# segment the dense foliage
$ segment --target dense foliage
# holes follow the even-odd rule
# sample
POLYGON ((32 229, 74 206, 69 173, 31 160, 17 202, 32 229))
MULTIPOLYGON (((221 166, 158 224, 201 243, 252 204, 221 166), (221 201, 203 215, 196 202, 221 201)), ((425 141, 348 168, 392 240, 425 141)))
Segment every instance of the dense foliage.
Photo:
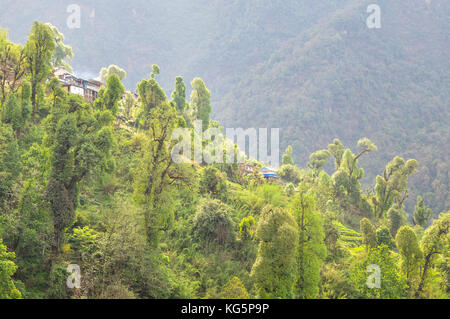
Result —
MULTIPOLYGON (((94 77, 103 66, 115 63, 127 70, 124 86, 134 90, 137 82, 146 77, 153 63, 157 62, 164 70, 157 80, 168 94, 173 90, 174 77, 181 75, 189 81, 200 74, 212 93, 213 117, 226 127, 281 127, 281 148, 293 145, 293 158, 300 165, 305 167, 311 153, 323 149, 337 136, 345 145, 354 145, 360 137, 368 136, 381 150, 361 160, 366 173, 361 180, 364 189, 370 186, 385 164, 397 155, 405 158, 413 157, 419 161, 417 173, 413 175, 405 205, 412 212, 418 194, 423 197, 435 218, 449 207, 449 159, 448 144, 449 110, 448 106, 449 94, 450 47, 448 39, 450 4, 449 0, 411 0, 407 2, 384 0, 330 0, 324 1, 302 0, 252 0, 242 1, 174 0, 170 1, 140 0, 111 4, 109 0, 78 1, 81 15, 80 28, 68 28, 67 3, 63 1, 43 0, 34 2, 3 1, 0 17, 3 26, 10 28, 14 41, 24 42, 30 26, 31 19, 46 19, 62 30, 67 41, 74 46, 73 66, 86 77, 94 77), (367 29, 367 7, 375 3, 381 7, 381 29, 367 29)), ((178 80, 178 95, 173 97, 179 108, 183 106, 183 96, 190 97, 178 80)), ((58 44, 58 59, 67 48, 58 44)), ((125 75, 119 68, 113 68, 121 78, 125 75)), ((329 174, 333 173, 331 164, 324 167, 329 174)))
MULTIPOLYGON (((4 86, 0 109, 0 298, 449 298, 450 211, 442 212, 434 219, 427 207, 433 205, 420 196, 413 211, 405 207, 409 179, 417 172, 417 160, 394 156, 372 181, 372 189, 362 190, 361 181, 365 173, 360 161, 373 155, 378 148, 370 139, 361 137, 353 151, 336 138, 326 148, 312 152, 305 167, 296 166, 294 159, 295 147, 288 147, 282 157, 279 178, 274 181, 265 180, 258 171, 264 163, 252 162, 253 172, 242 171, 237 163, 177 163, 171 158, 177 140, 172 140, 173 131, 183 126, 192 132, 194 120, 204 120, 202 130, 220 127, 218 122, 211 120, 211 93, 202 79, 194 78, 188 101, 183 77, 176 77, 171 101, 158 82, 160 67, 152 65, 151 74, 137 85, 137 100, 131 92, 125 93, 121 78, 124 73, 115 67, 104 68, 102 75, 106 78, 97 100, 91 104, 61 88, 58 79, 49 78, 51 69, 62 64, 60 48, 66 48, 61 34, 51 25, 35 22, 25 46, 12 43, 4 32, 0 33, 1 68, 0 81, 4 86), (68 286, 68 265, 78 265, 81 275, 80 287, 68 286), (368 286, 369 267, 379 266, 381 286, 368 286), (323 168, 334 165, 330 175, 323 168), (413 222, 408 221, 407 214, 415 216, 413 222), (16 52, 7 57, 3 52, 16 52)), ((199 144, 207 150, 211 141, 204 140, 199 144)))

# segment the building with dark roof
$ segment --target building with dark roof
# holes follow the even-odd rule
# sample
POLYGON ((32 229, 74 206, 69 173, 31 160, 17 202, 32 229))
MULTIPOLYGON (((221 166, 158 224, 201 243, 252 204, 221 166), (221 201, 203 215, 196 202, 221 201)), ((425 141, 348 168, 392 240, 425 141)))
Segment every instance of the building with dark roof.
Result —
POLYGON ((63 68, 59 67, 53 71, 53 76, 58 78, 61 84, 61 87, 65 89, 68 93, 77 94, 83 96, 86 102, 93 103, 97 99, 98 95, 100 89, 103 84, 102 82, 94 79, 86 80, 77 77, 63 68))

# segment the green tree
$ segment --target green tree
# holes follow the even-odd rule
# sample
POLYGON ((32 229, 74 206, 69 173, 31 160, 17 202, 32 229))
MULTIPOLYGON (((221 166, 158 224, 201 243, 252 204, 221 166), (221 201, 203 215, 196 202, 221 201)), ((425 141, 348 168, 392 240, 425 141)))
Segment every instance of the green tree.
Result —
POLYGON ((417 196, 417 203, 414 208, 413 219, 414 225, 418 225, 424 227, 427 225, 428 220, 431 216, 432 212, 430 208, 426 208, 424 202, 424 201, 421 196, 417 196))
POLYGON ((75 211, 74 206, 73 199, 63 183, 55 179, 50 179, 46 189, 47 193, 46 194, 53 214, 54 232, 55 237, 53 247, 54 252, 59 252, 63 241, 64 229, 68 227, 73 223, 75 216, 75 211))
POLYGON ((318 173, 328 161, 328 160, 331 155, 329 151, 327 150, 320 150, 315 152, 310 155, 310 160, 308 163, 308 167, 313 170, 314 174, 317 175, 318 173))
POLYGON ((28 72, 30 76, 31 88, 31 101, 33 109, 32 114, 36 115, 39 110, 38 92, 42 90, 42 86, 50 75, 52 70, 52 64, 51 64, 53 55, 56 45, 53 32, 49 26, 49 25, 34 21, 25 48, 28 72))
POLYGON ((439 255, 449 256, 449 244, 450 238, 449 234, 450 222, 450 212, 440 214, 438 219, 433 221, 432 225, 427 228, 421 242, 421 246, 424 258, 424 263, 420 281, 418 287, 416 294, 417 298, 424 288, 429 270, 433 262, 437 257, 439 255))
POLYGON ((0 29, 0 101, 2 105, 5 102, 9 93, 15 94, 19 86, 26 74, 27 62, 24 48, 19 44, 15 44, 8 39, 7 32, 8 31, 0 29))
POLYGON ((68 72, 73 72, 72 67, 64 59, 73 59, 74 55, 71 46, 64 44, 65 37, 53 24, 47 23, 48 26, 52 32, 55 43, 55 47, 52 58, 52 63, 53 67, 64 67, 68 72))
POLYGON ((1 118, 2 122, 7 124, 11 124, 12 127, 14 131, 18 131, 22 126, 22 114, 20 105, 15 95, 14 94, 10 94, 2 110, 1 118))
MULTIPOLYGON (((39 286, 48 284, 45 282, 49 256, 53 239, 53 226, 52 217, 45 204, 43 193, 44 193, 45 187, 37 176, 27 179, 19 197, 17 209, 9 213, 10 218, 3 233, 4 242, 16 253, 16 263, 19 267, 15 277, 26 285, 34 285, 39 286)), ((2 223, 0 221, 0 229, 2 223)))
POLYGON ((328 254, 327 259, 332 260, 336 259, 340 250, 338 241, 340 236, 338 225, 335 214, 331 212, 327 211, 324 215, 324 230, 325 236, 324 241, 327 248, 328 254))
POLYGON ((202 121, 202 128, 204 132, 209 126, 210 114, 212 109, 210 103, 210 92, 201 78, 194 78, 191 83, 193 90, 190 97, 191 103, 191 107, 195 110, 196 118, 202 121))
POLYGON ((20 90, 18 94, 20 98, 21 106, 21 129, 23 130, 26 126, 31 117, 32 110, 31 99, 31 84, 27 81, 23 81, 20 87, 20 90))
MULTIPOLYGON (((49 108, 51 120, 55 120, 60 118, 63 114, 67 113, 66 102, 67 94, 65 90, 61 88, 58 78, 54 77, 48 82, 47 86, 47 90, 49 93, 48 99, 50 107, 49 108)), ((55 124, 55 121, 52 122, 55 124)))
POLYGON ((406 297, 407 291, 407 286, 402 276, 398 273, 397 268, 396 261, 387 246, 383 245, 370 250, 368 254, 362 262, 357 263, 352 272, 353 281, 359 293, 359 298, 370 298, 393 299, 397 299, 406 297), (373 265, 380 268, 380 287, 371 287, 367 284, 370 279, 370 275, 377 275, 370 271, 369 265, 373 265))
POLYGON ((407 220, 406 214, 402 206, 401 208, 396 204, 394 204, 387 212, 386 217, 387 215, 389 229, 392 236, 395 237, 399 228, 406 223, 406 218, 407 220))
POLYGON ((292 156, 293 150, 291 145, 290 145, 286 148, 285 152, 282 157, 282 164, 284 165, 288 164, 293 165, 294 163, 293 157, 292 156))
POLYGON ((375 216, 380 219, 389 209, 395 200, 400 208, 406 198, 408 176, 414 173, 418 165, 417 161, 413 159, 406 161, 403 158, 396 156, 392 161, 387 164, 382 177, 377 175, 375 189, 376 195, 373 199, 375 207, 375 216))
POLYGON ((360 230, 362 234, 362 241, 363 243, 366 247, 366 249, 375 248, 377 247, 377 242, 376 229, 374 225, 366 218, 362 218, 360 221, 360 230))
POLYGON ((4 206, 5 201, 13 197, 12 190, 13 185, 20 173, 22 168, 18 145, 13 133, 11 127, 0 122, 0 209, 4 206))
POLYGON ((247 290, 240 279, 236 276, 231 279, 230 280, 225 286, 222 293, 222 298, 227 299, 250 299, 250 295, 248 294, 247 290))
POLYGON ((154 64, 152 65, 152 69, 151 76, 149 76, 153 79, 158 75, 160 74, 160 69, 158 65, 154 64))
POLYGON ((13 276, 17 269, 17 267, 13 261, 11 260, 15 258, 15 253, 11 252, 7 252, 6 246, 2 244, 4 243, 0 237, 0 299, 21 299, 22 296, 20 292, 16 287, 11 277, 13 276))
POLYGON ((239 233, 241 240, 246 241, 253 239, 254 235, 254 232, 255 220, 252 215, 247 217, 244 217, 239 224, 239 233))
POLYGON ((409 226, 406 225, 401 227, 398 231, 395 239, 397 244, 398 249, 401 256, 401 266, 404 273, 405 273, 408 285, 411 287, 413 279, 419 275, 420 264, 423 255, 421 250, 415 233, 413 229, 409 226))
POLYGON ((26 127, 30 118, 31 112, 31 103, 30 99, 31 95, 31 91, 30 84, 25 81, 22 85, 19 92, 16 94, 11 94, 9 95, 5 104, 2 109, 1 116, 1 121, 7 124, 11 124, 13 129, 16 133, 16 135, 20 135, 20 132, 24 130, 26 127))
POLYGON ((127 74, 125 70, 121 68, 116 65, 109 65, 107 68, 103 67, 100 71, 99 75, 100 79, 100 81, 105 83, 109 77, 109 76, 113 74, 117 75, 120 80, 124 80, 126 78, 127 74))
POLYGON ((167 100, 166 95, 155 79, 152 77, 148 80, 142 80, 138 85, 138 89, 140 104, 140 113, 138 116, 138 121, 143 128, 147 129, 149 125, 149 117, 151 110, 159 106, 167 100))
POLYGON ((234 237, 233 226, 233 221, 232 221, 229 207, 220 201, 213 199, 205 199, 200 205, 194 219, 193 231, 195 236, 210 247, 210 244, 223 246, 233 241, 234 237))
POLYGON ((226 199, 227 193, 227 188, 226 179, 218 169, 212 166, 209 166, 204 168, 201 178, 200 187, 200 192, 203 194, 208 194, 215 198, 222 199, 226 199))
POLYGON ((389 229, 385 226, 380 226, 376 231, 377 246, 385 245, 390 249, 394 249, 395 247, 395 243, 390 233, 389 229))
POLYGON ((363 138, 359 140, 357 144, 360 149, 361 149, 359 153, 356 156, 354 160, 355 161, 361 156, 365 153, 377 150, 377 146, 371 142, 368 138, 363 138))
POLYGON ((338 170, 341 165, 342 157, 345 150, 342 143, 339 139, 337 139, 337 138, 333 140, 333 143, 328 145, 328 150, 333 156, 335 160, 335 169, 338 170))
POLYGON ((263 184, 259 186, 258 186, 256 190, 256 195, 259 197, 258 201, 263 205, 261 207, 269 204, 274 206, 275 207, 282 207, 286 206, 283 197, 283 189, 280 185, 276 184, 263 184))
POLYGON ((326 246, 324 241, 325 237, 321 213, 316 208, 314 194, 308 191, 307 185, 303 183, 299 187, 299 192, 294 199, 292 208, 298 229, 297 259, 299 270, 296 286, 296 293, 297 297, 303 299, 316 298, 319 292, 320 270, 322 264, 327 254, 326 246))
POLYGON ((292 298, 295 296, 294 287, 296 280, 296 255, 298 235, 297 226, 295 220, 291 215, 288 210, 281 208, 274 208, 268 204, 262 211, 258 223, 256 233, 256 237, 259 241, 258 254, 255 262, 252 268, 251 275, 254 282, 256 293, 258 298, 292 298))
POLYGON ((169 228, 172 224, 174 207, 172 198, 173 191, 178 185, 190 182, 190 177, 187 173, 187 168, 173 162, 171 154, 174 146, 177 143, 171 139, 173 131, 177 124, 176 110, 167 101, 156 107, 151 109, 148 116, 145 120, 148 124, 148 129, 145 133, 145 137, 143 141, 142 151, 140 155, 140 161, 135 174, 135 197, 137 202, 143 209, 147 238, 149 245, 153 246, 157 245, 160 232, 169 228))
POLYGON ((174 102, 175 102, 176 108, 179 113, 181 113, 185 110, 186 106, 186 88, 182 77, 181 76, 177 76, 175 82, 175 88, 171 95, 174 102))
POLYGON ((113 115, 116 115, 119 109, 118 104, 121 100, 123 96, 125 90, 123 85, 118 75, 114 73, 107 76, 106 83, 106 89, 100 90, 99 94, 99 98, 96 100, 94 105, 96 109, 103 109, 110 110, 113 115))
POLYGON ((295 187, 293 183, 288 183, 285 187, 284 191, 285 193, 288 197, 292 197, 295 193, 295 187))
MULTIPOLYGON (((51 154, 50 159, 51 171, 46 193, 46 197, 50 204, 51 210, 54 216, 55 236, 55 244, 54 249, 59 252, 62 242, 64 229, 71 225, 75 216, 74 211, 78 204, 79 183, 91 177, 95 171, 112 169, 110 159, 114 139, 111 126, 111 111, 98 111, 94 113, 91 104, 85 103, 81 96, 70 95, 67 101, 69 114, 63 115, 59 120, 54 133, 49 126, 49 142, 51 146, 51 154), (105 112, 107 116, 108 120, 104 120, 105 112)), ((57 121, 58 116, 52 113, 52 117, 57 121)))
POLYGON ((302 179, 301 173, 300 169, 296 166, 291 164, 284 164, 279 168, 278 173, 277 171, 279 177, 285 182, 290 183, 294 183, 292 184, 297 185, 302 179))
POLYGON ((353 154, 350 149, 342 150, 342 145, 339 140, 335 140, 335 144, 329 145, 329 151, 335 158, 335 164, 339 163, 340 166, 332 176, 332 180, 336 195, 341 198, 345 198, 349 197, 350 201, 354 204, 359 204, 361 197, 361 186, 360 181, 364 175, 364 170, 358 166, 358 160, 363 154, 377 149, 377 147, 371 143, 369 139, 363 138, 358 141, 358 146, 362 150, 356 155, 353 154))
POLYGON ((136 100, 134 94, 128 91, 126 91, 124 97, 119 103, 119 109, 121 114, 128 120, 133 118, 136 105, 136 100))

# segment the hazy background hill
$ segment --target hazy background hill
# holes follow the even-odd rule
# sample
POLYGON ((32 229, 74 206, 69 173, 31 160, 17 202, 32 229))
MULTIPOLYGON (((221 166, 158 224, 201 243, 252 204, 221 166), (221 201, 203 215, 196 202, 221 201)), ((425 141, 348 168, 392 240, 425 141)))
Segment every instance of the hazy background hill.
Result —
POLYGON ((366 171, 365 186, 373 185, 375 175, 381 173, 386 163, 398 154, 406 158, 416 158, 419 162, 419 171, 411 180, 410 210, 417 194, 422 194, 427 205, 432 206, 435 214, 450 208, 449 190, 450 46, 450 2, 446 0, 372 0, 368 1, 354 0, 264 0, 227 1, 196 0, 148 1, 76 1, 81 7, 81 29, 69 29, 66 24, 68 2, 63 0, 0 1, 0 26, 9 28, 11 40, 24 42, 33 20, 53 23, 65 34, 67 43, 73 46, 75 57, 72 64, 77 74, 87 77, 97 76, 101 67, 116 63, 129 73, 125 85, 132 90, 138 81, 149 76, 151 65, 155 63, 161 67, 160 82, 168 94, 172 91, 175 75, 182 75, 187 83, 195 76, 202 77, 212 92, 214 118, 230 127, 280 127, 282 149, 292 143, 297 163, 304 166, 310 153, 326 147, 337 136, 348 146, 354 147, 359 137, 369 137, 380 149, 360 161, 366 171), (365 22, 368 15, 366 8, 371 2, 381 6, 382 29, 368 29, 365 22))

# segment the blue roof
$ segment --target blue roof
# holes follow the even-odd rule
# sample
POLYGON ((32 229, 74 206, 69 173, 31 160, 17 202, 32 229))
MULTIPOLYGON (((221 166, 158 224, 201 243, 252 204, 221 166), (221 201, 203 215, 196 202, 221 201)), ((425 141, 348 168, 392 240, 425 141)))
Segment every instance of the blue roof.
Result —
POLYGON ((277 172, 277 170, 273 168, 269 167, 265 167, 261 168, 261 171, 264 172, 277 172))

